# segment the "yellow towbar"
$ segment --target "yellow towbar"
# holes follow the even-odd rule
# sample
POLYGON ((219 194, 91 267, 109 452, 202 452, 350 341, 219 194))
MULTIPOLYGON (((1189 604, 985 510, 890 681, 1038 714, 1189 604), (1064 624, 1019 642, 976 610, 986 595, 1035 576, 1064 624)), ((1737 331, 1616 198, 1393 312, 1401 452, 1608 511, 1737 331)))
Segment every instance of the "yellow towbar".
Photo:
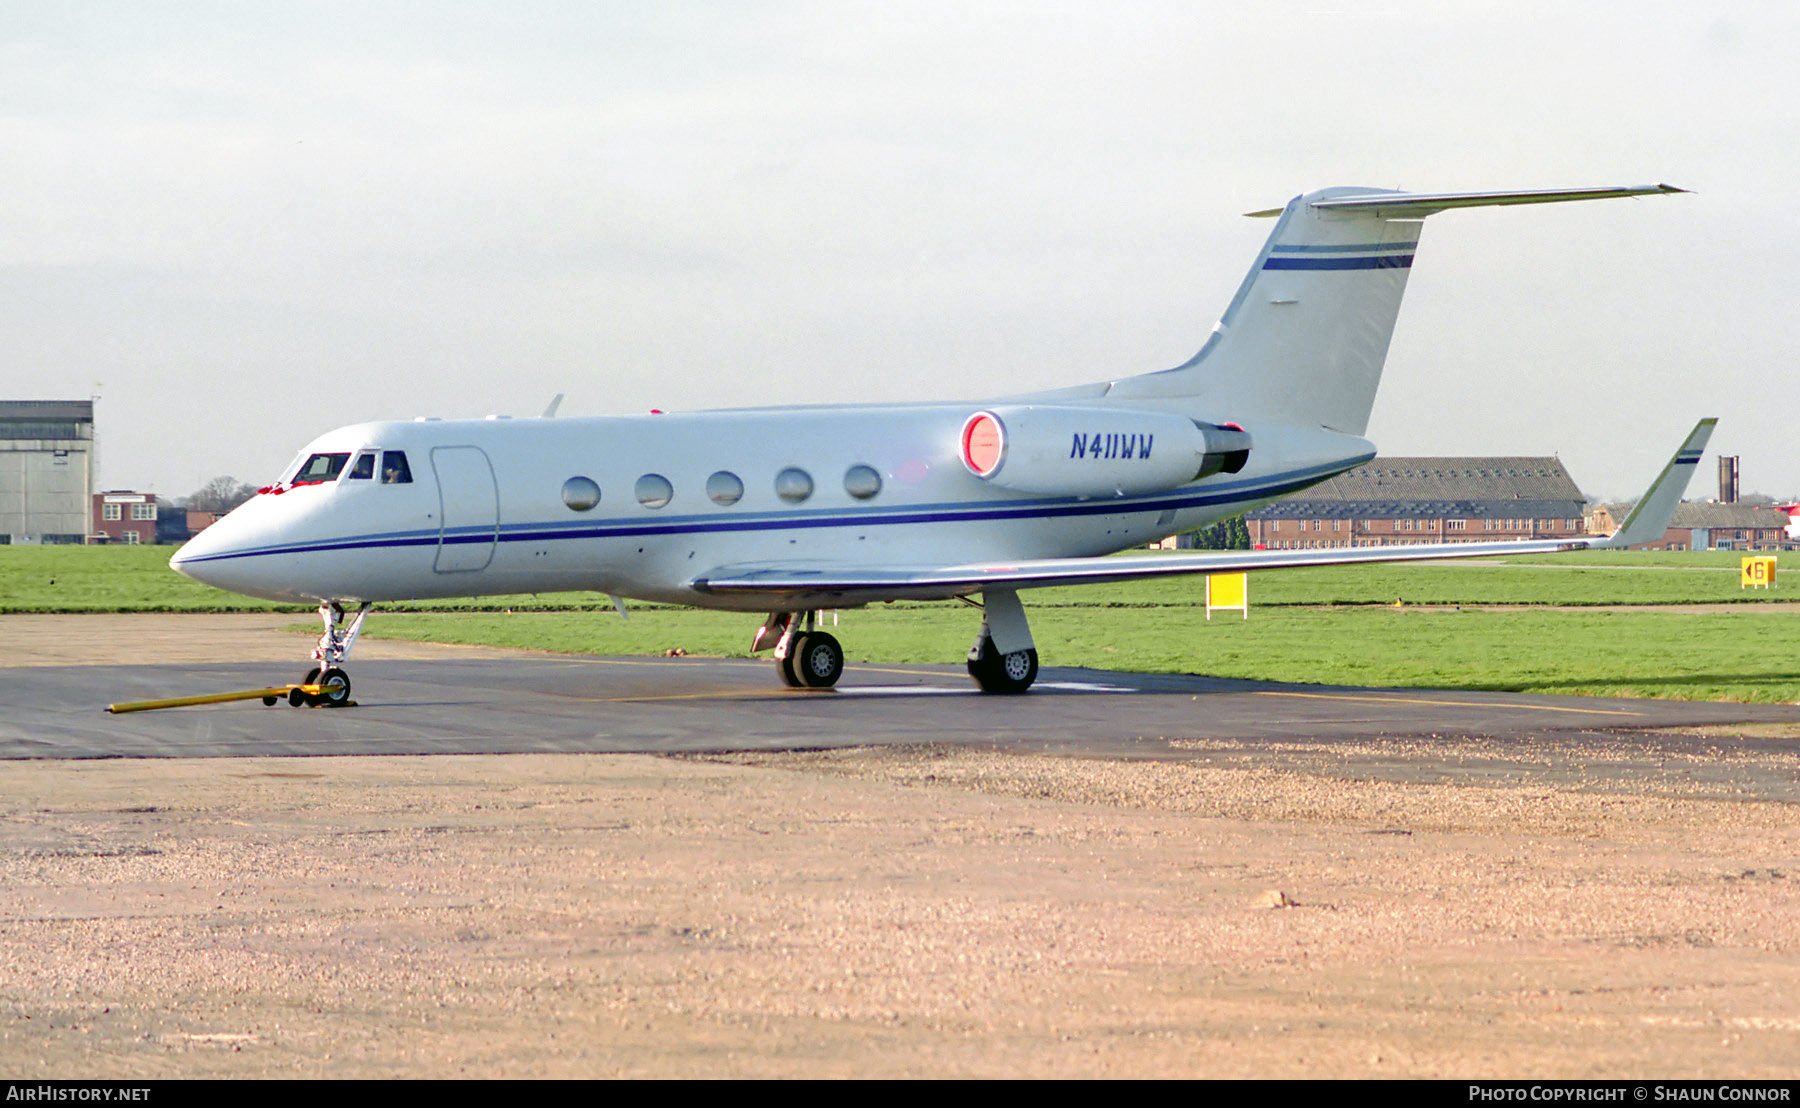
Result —
POLYGON ((210 704, 244 700, 261 699, 269 706, 281 699, 288 699, 297 706, 320 697, 326 691, 325 687, 317 684, 290 684, 242 691, 114 704, 106 705, 105 712, 112 714, 118 714, 159 709, 210 704), (302 695, 300 699, 293 697, 296 692, 302 695))

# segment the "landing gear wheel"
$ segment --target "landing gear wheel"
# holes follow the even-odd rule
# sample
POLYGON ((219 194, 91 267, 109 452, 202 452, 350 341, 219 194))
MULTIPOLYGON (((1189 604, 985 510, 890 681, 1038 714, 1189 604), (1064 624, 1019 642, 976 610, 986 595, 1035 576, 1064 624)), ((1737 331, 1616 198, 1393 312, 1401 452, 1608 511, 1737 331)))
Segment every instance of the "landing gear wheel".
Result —
POLYGON ((312 701, 314 704, 327 707, 343 707, 350 702, 351 683, 346 673, 339 668, 330 668, 319 675, 318 680, 321 691, 312 701))
POLYGON ((800 687, 815 688, 829 688, 835 685, 843 670, 844 654, 839 643, 832 635, 822 632, 810 632, 796 637, 790 649, 789 658, 800 687))
POLYGON ((1038 655, 1034 647, 1004 655, 998 653, 991 638, 983 638, 967 660, 969 674, 984 693, 1011 695, 1023 693, 1033 684, 1038 671, 1038 655))
MULTIPOLYGON (((304 692, 298 686, 289 690, 287 698, 290 705, 296 707, 305 707, 315 702, 312 696, 304 692)), ((304 685, 315 685, 318 680, 321 670, 317 667, 312 667, 299 684, 304 685)))
POLYGON ((791 688, 801 688, 805 686, 795 667, 798 660, 798 649, 802 641, 800 637, 796 637, 785 657, 777 659, 777 669, 785 685, 791 688))
POLYGON ((347 705, 350 699, 351 683, 347 674, 340 668, 321 669, 314 667, 308 671, 300 686, 318 686, 321 692, 314 694, 305 693, 300 687, 291 688, 287 695, 290 705, 297 707, 308 706, 341 707, 347 705))

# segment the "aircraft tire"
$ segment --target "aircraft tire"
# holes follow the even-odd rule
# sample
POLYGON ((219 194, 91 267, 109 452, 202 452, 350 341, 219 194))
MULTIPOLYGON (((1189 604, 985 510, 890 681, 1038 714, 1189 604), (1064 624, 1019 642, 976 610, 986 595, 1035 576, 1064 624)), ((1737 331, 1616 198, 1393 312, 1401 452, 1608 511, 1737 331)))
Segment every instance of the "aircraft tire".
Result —
MULTIPOLYGON (((309 706, 317 702, 313 696, 302 691, 298 688, 291 688, 288 694, 288 701, 291 706, 298 707, 309 706)), ((317 683, 321 670, 317 667, 310 668, 300 683, 302 685, 313 685, 317 683)))
POLYGON ((313 699, 313 703, 328 707, 343 707, 350 701, 351 683, 347 674, 341 669, 333 668, 326 670, 318 676, 318 682, 322 688, 321 693, 313 699))
POLYGON ((805 687, 796 669, 799 652, 804 637, 798 636, 790 643, 790 648, 786 656, 776 660, 777 670, 784 684, 790 688, 800 688, 805 687))
POLYGON ((968 660, 968 671, 979 688, 986 693, 1004 695, 1016 695, 1026 692, 1035 680, 1039 666, 1037 651, 1033 648, 1000 656, 990 638, 983 638, 977 653, 968 660))
POLYGON ((835 685, 842 673, 844 662, 844 652, 834 636, 821 632, 812 632, 796 637, 790 652, 794 671, 802 688, 829 688, 835 685))

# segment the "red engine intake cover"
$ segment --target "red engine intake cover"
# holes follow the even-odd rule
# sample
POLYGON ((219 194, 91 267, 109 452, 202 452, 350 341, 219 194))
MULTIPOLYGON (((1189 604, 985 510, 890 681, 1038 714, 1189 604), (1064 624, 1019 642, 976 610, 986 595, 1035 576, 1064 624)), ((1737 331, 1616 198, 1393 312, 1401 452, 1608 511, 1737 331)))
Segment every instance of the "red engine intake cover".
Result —
POLYGON ((966 421, 961 436, 961 458, 972 472, 984 478, 993 474, 1000 465, 1005 453, 1005 432, 999 420, 989 412, 978 412, 966 421))

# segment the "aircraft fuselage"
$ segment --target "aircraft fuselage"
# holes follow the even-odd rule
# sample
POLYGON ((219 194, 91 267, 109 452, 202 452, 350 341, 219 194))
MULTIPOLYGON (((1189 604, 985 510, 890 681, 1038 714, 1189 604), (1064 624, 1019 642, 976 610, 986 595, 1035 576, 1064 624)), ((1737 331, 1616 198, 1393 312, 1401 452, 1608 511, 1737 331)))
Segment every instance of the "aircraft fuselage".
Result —
MULTIPOLYGON (((702 572, 739 564, 919 565, 1108 554, 1213 522, 1313 484, 1370 459, 1374 446, 1357 436, 1269 425, 1245 427, 1255 443, 1241 469, 1146 492, 1064 495, 999 488, 970 469, 959 437, 981 404, 771 409, 601 418, 442 420, 358 424, 320 435, 299 457, 345 456, 331 480, 276 485, 191 541, 176 558, 178 567, 222 588, 276 600, 358 602, 579 590, 716 608, 758 610, 760 601, 695 591, 691 582, 702 572), (404 456, 410 481, 390 484, 379 470, 390 451, 404 456)), ((1094 405, 1091 427, 1066 431, 1052 445, 1062 472, 1131 474, 1182 448, 1110 415, 1133 415, 1094 405)), ((841 606, 841 593, 821 601, 841 606)))

